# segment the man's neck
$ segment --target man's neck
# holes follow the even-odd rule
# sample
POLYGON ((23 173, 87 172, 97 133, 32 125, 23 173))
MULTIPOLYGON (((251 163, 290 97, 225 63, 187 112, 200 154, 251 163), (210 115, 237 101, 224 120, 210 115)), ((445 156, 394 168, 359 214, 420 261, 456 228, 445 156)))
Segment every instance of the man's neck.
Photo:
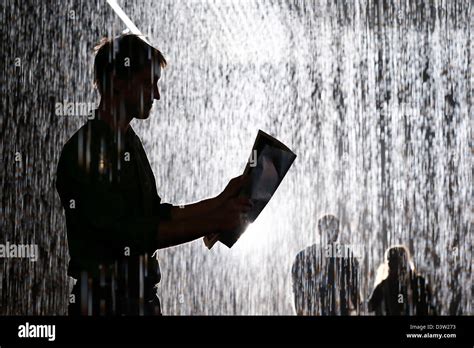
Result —
POLYGON ((109 102, 104 102, 102 98, 97 111, 97 117, 108 125, 110 129, 117 132, 126 133, 130 125, 132 118, 128 117, 123 106, 113 104, 109 102))

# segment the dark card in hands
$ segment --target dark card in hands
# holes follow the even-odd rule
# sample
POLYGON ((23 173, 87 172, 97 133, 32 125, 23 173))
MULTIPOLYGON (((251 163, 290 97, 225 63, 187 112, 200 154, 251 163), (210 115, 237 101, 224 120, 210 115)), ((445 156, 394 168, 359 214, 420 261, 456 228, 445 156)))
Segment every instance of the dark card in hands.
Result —
POLYGON ((246 229, 249 223, 254 222, 264 208, 268 203, 296 158, 296 155, 285 145, 276 139, 259 129, 249 160, 243 174, 250 175, 250 183, 241 191, 240 196, 249 197, 253 203, 253 207, 247 214, 246 221, 240 229, 234 231, 223 233, 217 233, 204 237, 204 241, 209 250, 218 240, 230 248, 239 238, 246 229))

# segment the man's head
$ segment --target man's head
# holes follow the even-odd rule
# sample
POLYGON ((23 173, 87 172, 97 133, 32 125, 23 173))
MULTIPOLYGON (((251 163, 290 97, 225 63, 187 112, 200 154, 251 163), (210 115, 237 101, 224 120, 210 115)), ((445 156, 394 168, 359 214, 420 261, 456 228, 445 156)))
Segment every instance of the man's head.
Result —
POLYGON ((411 261, 411 256, 407 248, 403 245, 397 245, 389 248, 386 252, 385 256, 389 271, 390 274, 395 275, 404 274, 411 270, 414 270, 414 265, 412 259, 411 261))
POLYGON ((166 61, 161 52, 148 44, 137 35, 128 34, 112 39, 103 39, 95 49, 96 53, 94 64, 95 83, 103 100, 123 109, 127 115, 142 119, 148 118, 154 99, 160 100, 160 96, 157 83, 161 75, 161 69, 166 66, 166 61))
POLYGON ((319 219, 318 224, 318 229, 323 240, 329 243, 334 243, 337 241, 339 233, 339 220, 333 215, 325 215, 319 219))

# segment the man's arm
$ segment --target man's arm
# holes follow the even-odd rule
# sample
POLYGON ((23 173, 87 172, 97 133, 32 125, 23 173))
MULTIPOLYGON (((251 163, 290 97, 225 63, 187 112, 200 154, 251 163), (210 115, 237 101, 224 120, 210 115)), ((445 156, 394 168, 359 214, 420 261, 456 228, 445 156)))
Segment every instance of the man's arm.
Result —
POLYGON ((300 316, 304 315, 304 305, 305 301, 304 286, 304 278, 303 271, 304 263, 301 251, 297 255, 291 269, 294 306, 296 313, 296 315, 300 316))
MULTIPOLYGON (((211 213, 220 207, 228 200, 236 196, 249 181, 251 179, 247 176, 240 176, 232 179, 221 194, 213 198, 204 200, 199 202, 183 206, 171 208, 171 220, 182 220, 197 217, 202 217, 211 213)), ((215 232, 212 231, 208 233, 215 232)), ((199 236, 195 238, 201 237, 199 236)))
POLYGON ((252 206, 251 200, 244 198, 236 198, 243 187, 249 182, 250 178, 244 175, 231 179, 223 192, 214 198, 204 200, 200 202, 180 207, 171 207, 171 220, 160 221, 156 239, 158 244, 158 248, 165 248, 189 242, 212 233, 232 231, 239 227, 243 222, 242 215, 249 211, 252 206))
POLYGON ((194 217, 194 218, 164 221, 159 223, 157 238, 158 246, 159 249, 165 248, 189 242, 214 232, 217 230, 217 222, 213 219, 209 217, 205 218, 194 217))
POLYGON ((358 314, 359 312, 360 298, 360 292, 358 278, 358 274, 359 270, 358 263, 357 259, 352 255, 350 259, 350 279, 349 277, 350 283, 349 281, 350 287, 350 293, 352 305, 357 312, 358 314))
MULTIPOLYGON (((223 233, 230 232, 241 226, 244 222, 243 215, 251 209, 252 205, 250 201, 246 198, 230 198, 213 210, 205 214, 193 216, 186 218, 177 219, 176 216, 170 220, 160 222, 158 227, 157 240, 159 249, 173 246, 185 243, 207 235, 213 233, 218 232, 223 233)), ((194 207, 194 211, 203 210, 203 205, 194 207)))
POLYGON ((183 206, 173 206, 171 209, 171 220, 181 220, 188 219, 193 217, 200 216, 207 214, 211 212, 217 208, 223 203, 221 198, 218 196, 213 198, 207 199, 196 203, 190 204, 183 206))

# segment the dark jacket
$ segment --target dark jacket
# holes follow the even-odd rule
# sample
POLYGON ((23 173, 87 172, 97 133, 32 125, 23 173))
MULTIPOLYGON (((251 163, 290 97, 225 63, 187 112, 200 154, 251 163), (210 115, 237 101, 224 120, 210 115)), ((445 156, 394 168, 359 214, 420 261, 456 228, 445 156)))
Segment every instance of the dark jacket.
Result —
POLYGON ((79 280, 82 274, 87 273, 87 277, 93 280, 94 286, 100 282, 101 272, 111 282, 115 276, 115 285, 120 284, 119 295, 136 300, 139 296, 140 267, 150 283, 159 281, 160 276, 158 263, 151 256, 156 250, 159 221, 169 219, 171 204, 161 204, 161 200, 157 193, 154 176, 141 142, 130 126, 125 136, 120 136, 111 130, 105 122, 95 119, 88 122, 73 135, 63 148, 58 165, 56 187, 65 211, 70 259, 68 274, 79 280), (146 270, 142 269, 146 262, 146 270))

